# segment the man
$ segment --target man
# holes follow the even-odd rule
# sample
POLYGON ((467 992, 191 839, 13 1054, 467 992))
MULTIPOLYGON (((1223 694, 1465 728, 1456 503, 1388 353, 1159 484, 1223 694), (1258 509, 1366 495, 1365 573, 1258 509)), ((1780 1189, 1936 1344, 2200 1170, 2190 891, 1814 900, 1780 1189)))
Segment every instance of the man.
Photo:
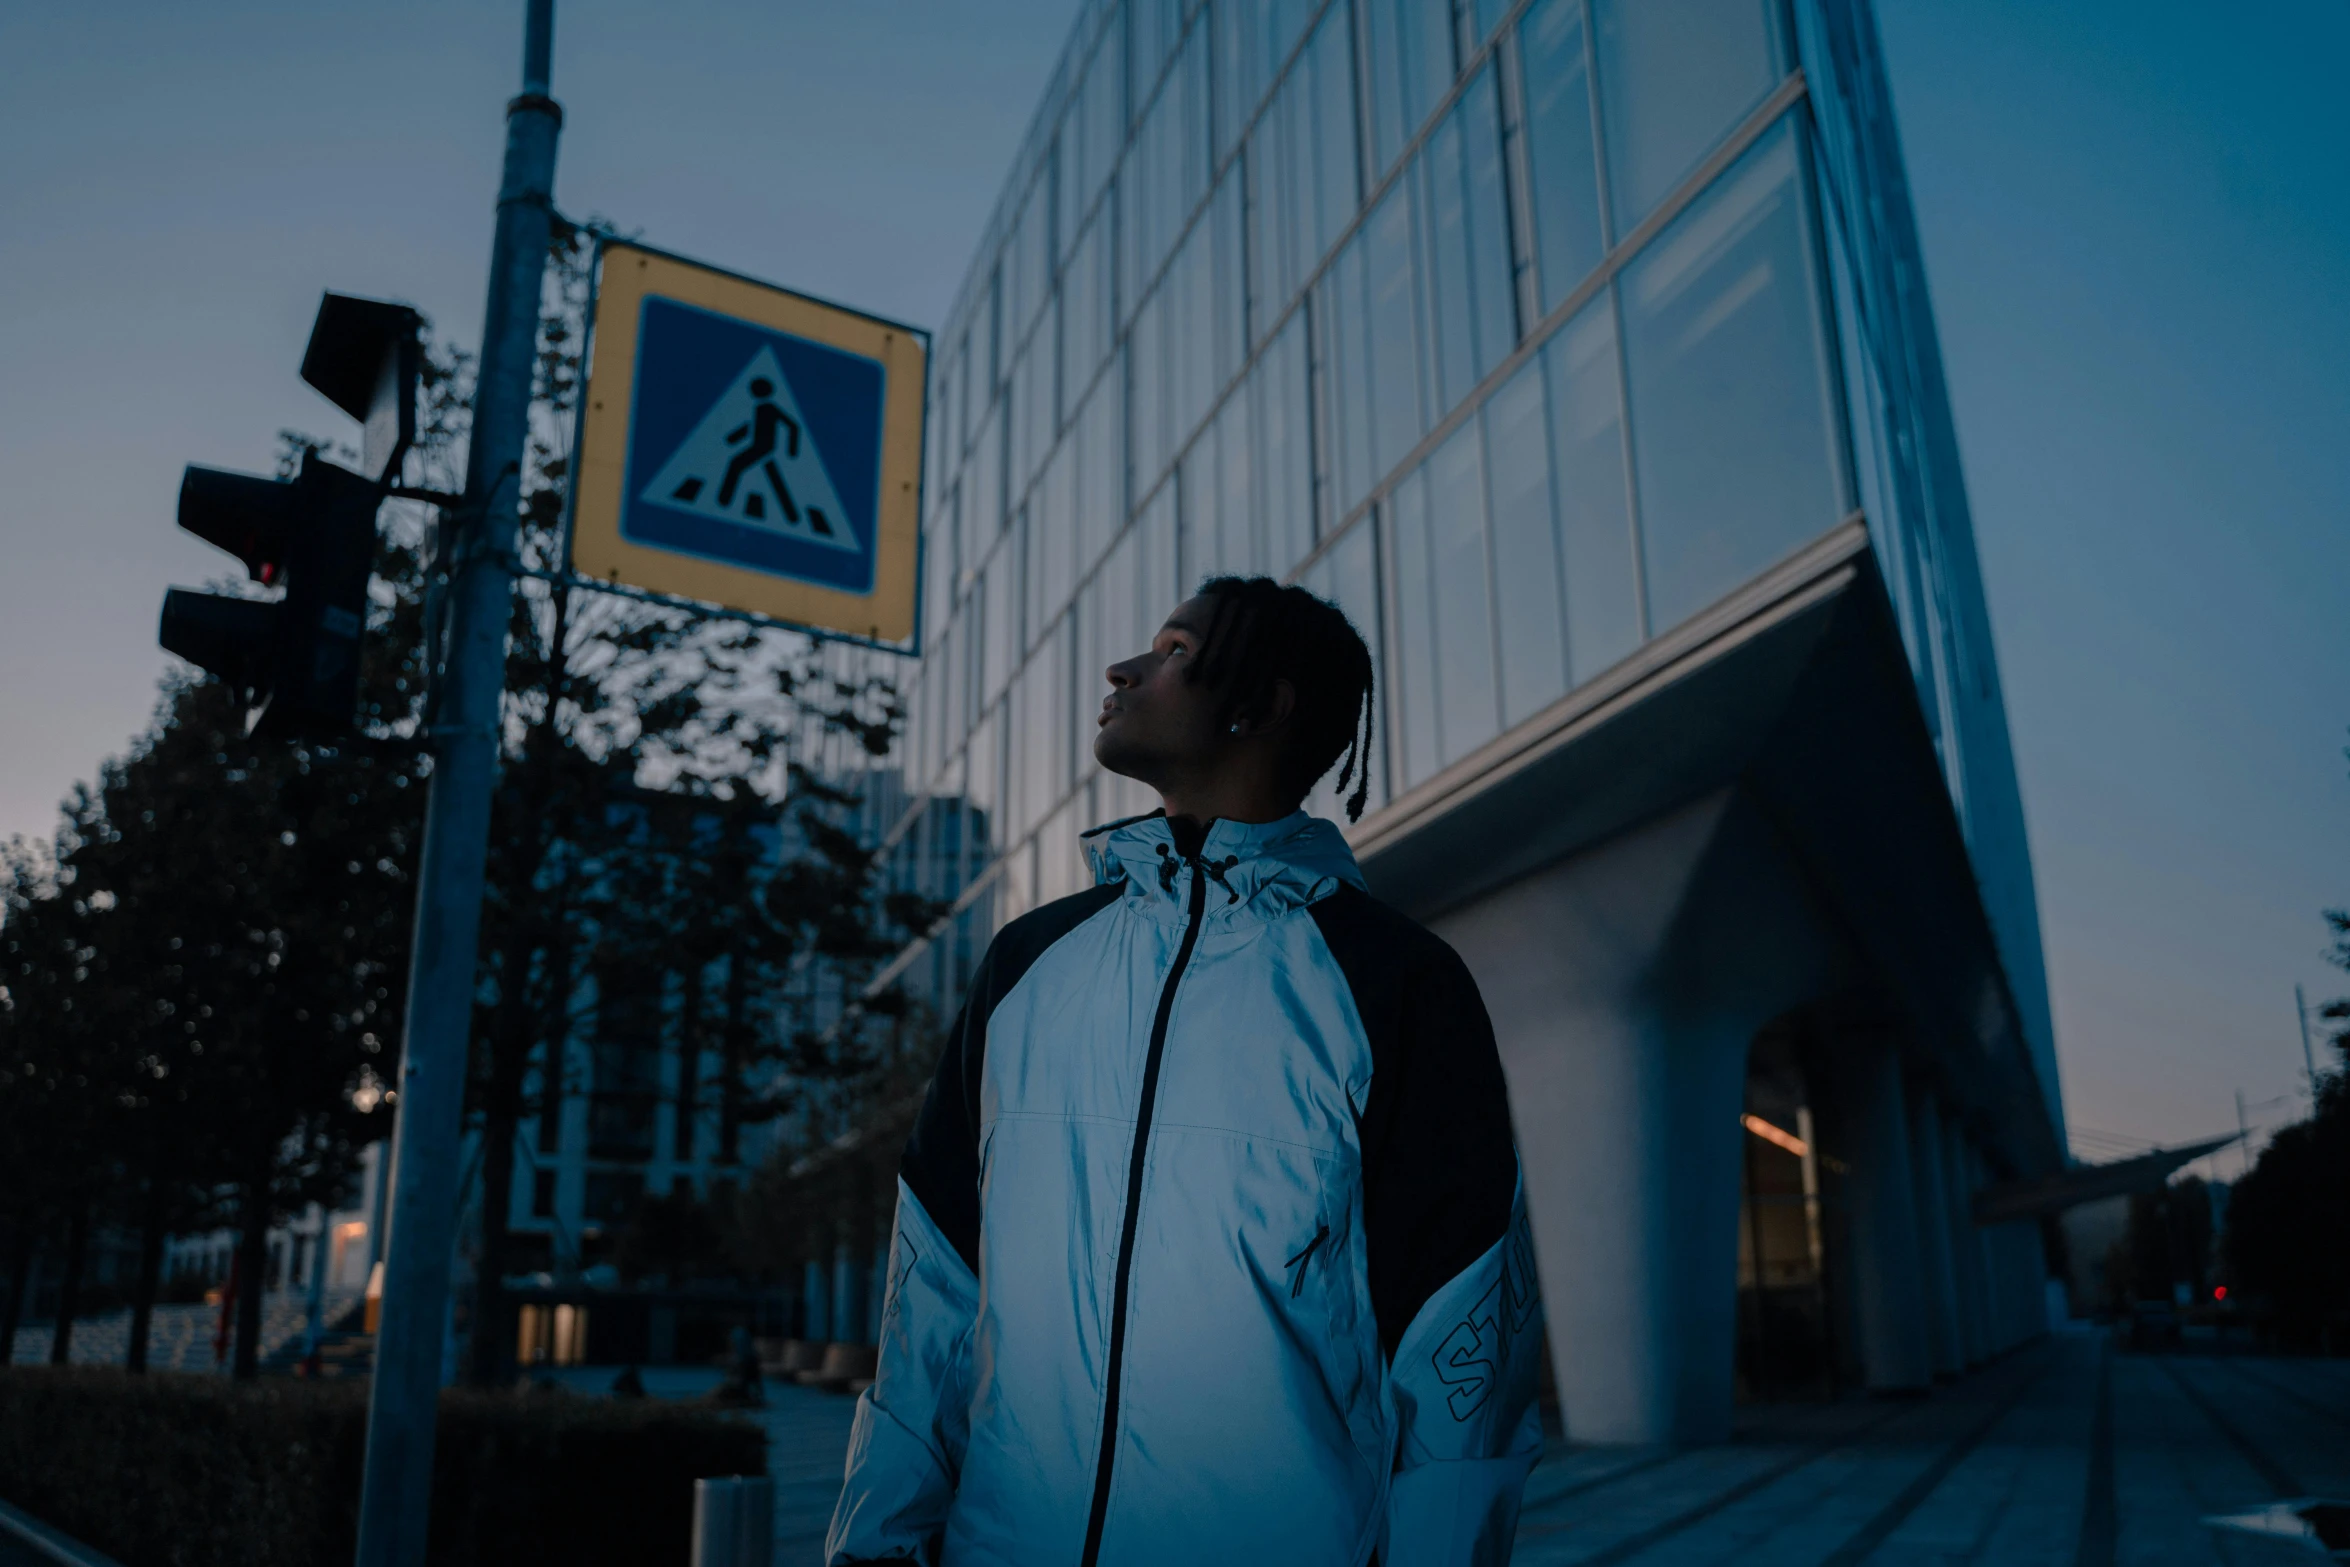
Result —
POLYGON ((1094 752, 1105 767, 1153 786, 1165 811, 1086 835, 1100 885, 1008 923, 983 958, 904 1156, 876 1383, 860 1398, 828 1561, 914 1560, 966 1566, 1417 1567, 1506 1561, 1523 1483, 1542 1441, 1534 1400, 1540 1324, 1502 1073, 1474 981, 1444 943, 1369 898, 1339 830, 1298 807, 1334 763, 1359 817, 1371 744, 1371 658, 1334 606, 1266 579, 1216 578, 1174 612, 1145 652, 1110 669, 1094 752))

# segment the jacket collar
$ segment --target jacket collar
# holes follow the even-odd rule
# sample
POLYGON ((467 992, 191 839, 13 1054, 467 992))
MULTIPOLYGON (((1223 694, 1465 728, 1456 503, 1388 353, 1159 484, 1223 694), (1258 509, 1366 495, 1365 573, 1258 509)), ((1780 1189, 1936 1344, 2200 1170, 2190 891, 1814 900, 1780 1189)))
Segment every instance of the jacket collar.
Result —
POLYGON ((1163 812, 1094 828, 1082 836, 1098 884, 1126 883, 1129 898, 1144 908, 1180 917, 1190 897, 1190 877, 1206 875, 1206 908, 1210 918, 1269 918, 1322 900, 1343 885, 1365 886, 1351 850, 1334 824, 1299 810, 1269 823, 1249 824, 1220 819, 1212 822, 1196 862, 1180 856, 1163 812))

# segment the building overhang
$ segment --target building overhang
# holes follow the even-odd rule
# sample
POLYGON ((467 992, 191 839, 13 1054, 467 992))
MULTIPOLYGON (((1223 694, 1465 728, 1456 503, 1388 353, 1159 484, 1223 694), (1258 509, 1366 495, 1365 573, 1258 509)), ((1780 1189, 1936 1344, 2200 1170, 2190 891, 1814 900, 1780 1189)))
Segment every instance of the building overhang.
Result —
POLYGON ((1350 836, 1373 891, 1426 921, 1725 786, 1743 789, 1763 808, 1845 942, 1899 1016, 1909 1063, 2016 1179, 2044 1176, 2065 1166, 1960 826, 1863 522, 1857 515, 1696 618, 1652 640, 1628 660, 1367 818, 1350 836))

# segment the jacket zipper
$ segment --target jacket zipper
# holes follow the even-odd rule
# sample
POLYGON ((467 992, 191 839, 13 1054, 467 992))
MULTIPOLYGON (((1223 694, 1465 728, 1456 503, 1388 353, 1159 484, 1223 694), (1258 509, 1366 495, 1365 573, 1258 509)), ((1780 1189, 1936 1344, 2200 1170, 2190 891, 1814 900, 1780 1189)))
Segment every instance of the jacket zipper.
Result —
POLYGON ((1204 914, 1206 877, 1195 859, 1189 895, 1186 928, 1159 998, 1148 1049, 1132 1150, 1116 1273, 1100 1452, 1082 1560, 1083 1567, 1096 1567, 1100 1554, 1114 1464, 1133 1246, 1137 1226, 1149 1135, 1163 1053, 1176 990, 1192 956, 1204 914))

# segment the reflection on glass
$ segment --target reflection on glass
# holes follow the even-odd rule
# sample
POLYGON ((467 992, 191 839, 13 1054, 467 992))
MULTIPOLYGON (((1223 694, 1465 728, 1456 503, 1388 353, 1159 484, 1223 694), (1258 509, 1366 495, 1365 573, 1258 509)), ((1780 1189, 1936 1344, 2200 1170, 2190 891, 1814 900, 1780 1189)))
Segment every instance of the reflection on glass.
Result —
POLYGON ((1268 551, 1266 570, 1274 576, 1285 576, 1309 551, 1313 545, 1312 472, 1306 320, 1302 312, 1292 317, 1288 326, 1264 354, 1250 384, 1251 418, 1262 445, 1261 504, 1268 551))
POLYGON ((1451 0, 1362 0, 1374 153, 1373 176, 1384 174, 1453 82, 1454 69, 1451 0))
POLYGON ((1779 75, 1769 0, 1593 0, 1612 205, 1619 236, 1628 232, 1774 87, 1779 75))
POLYGON ((1421 468, 1395 485, 1386 504, 1392 533, 1388 557, 1395 604, 1395 649, 1390 666, 1393 672, 1390 705, 1403 786, 1408 787, 1435 773, 1441 764, 1437 721, 1434 618, 1429 563, 1426 468, 1421 468))
POLYGON ((1023 595, 1019 592, 1022 570, 1020 543, 1021 528, 1017 525, 1007 533, 985 569, 981 623, 983 638, 982 703, 990 701, 1004 688, 1023 648, 1020 621, 1023 595))
POLYGON ((1609 298, 1603 293, 1546 344, 1542 356, 1548 387, 1566 602, 1565 620, 1571 681, 1579 685, 1627 655, 1641 639, 1630 508, 1626 483, 1614 317, 1609 298))
POLYGON ((1369 406, 1369 476, 1384 473, 1401 461, 1423 432, 1420 367, 1417 352, 1415 279, 1412 252, 1413 215, 1408 182, 1399 182, 1372 215, 1359 237, 1364 259, 1364 363, 1361 367, 1369 382, 1349 385, 1348 394, 1364 396, 1369 406))
POLYGON ((1494 577, 1504 725, 1514 725, 1558 698, 1568 687, 1541 364, 1530 360, 1484 405, 1483 414, 1489 469, 1494 577))
MULTIPOLYGON (((1370 787, 1365 812, 1375 810, 1388 798, 1383 754, 1389 742, 1383 710, 1393 711, 1388 705, 1374 549, 1377 534, 1367 520, 1334 545, 1302 578, 1305 587, 1336 605, 1347 615, 1371 652, 1374 671, 1374 731, 1369 763, 1370 787)), ((1344 799, 1338 789, 1335 768, 1309 796, 1306 809, 1318 815, 1344 823, 1344 799)), ((1353 784, 1350 780, 1345 793, 1352 794, 1353 784)))
POLYGON ((1548 0, 1529 11, 1518 29, 1524 77, 1527 157, 1542 308, 1548 312, 1595 268, 1604 253, 1585 48, 1585 14, 1581 0, 1548 0))
MULTIPOLYGON (((1347 7, 1336 4, 1325 14, 1254 135, 1247 161, 1254 188, 1254 241, 1250 251, 1253 332, 1261 337, 1284 310, 1355 213, 1359 203, 1352 56, 1347 7)), ((1296 0, 1258 0, 1270 10, 1294 4, 1296 0)))
MULTIPOLYGON (((1318 0, 1219 0, 1212 17, 1216 29, 1215 90, 1217 113, 1216 155, 1220 162, 1227 155, 1283 64, 1287 61, 1303 27, 1314 18, 1318 0)), ((1333 8, 1344 24, 1345 6, 1333 8)))
POLYGON ((1433 361, 1437 382, 1436 408, 1450 409, 1514 346, 1515 334, 1497 102, 1491 71, 1484 71, 1432 136, 1420 160, 1428 232, 1433 361))
POLYGON ((1651 625, 1659 630, 1676 624, 1835 524, 1841 512, 1819 304, 1793 130, 1783 121, 1622 275, 1626 359, 1651 625))
POLYGON ((1441 759, 1448 765, 1497 733, 1498 727, 1485 527, 1482 455, 1475 422, 1464 425, 1427 460, 1433 604, 1436 622, 1441 759))
POLYGON ((1061 171, 1070 217, 1063 230, 1073 230, 1083 219, 1113 169, 1125 139, 1124 10, 1114 8, 1064 124, 1061 171))

